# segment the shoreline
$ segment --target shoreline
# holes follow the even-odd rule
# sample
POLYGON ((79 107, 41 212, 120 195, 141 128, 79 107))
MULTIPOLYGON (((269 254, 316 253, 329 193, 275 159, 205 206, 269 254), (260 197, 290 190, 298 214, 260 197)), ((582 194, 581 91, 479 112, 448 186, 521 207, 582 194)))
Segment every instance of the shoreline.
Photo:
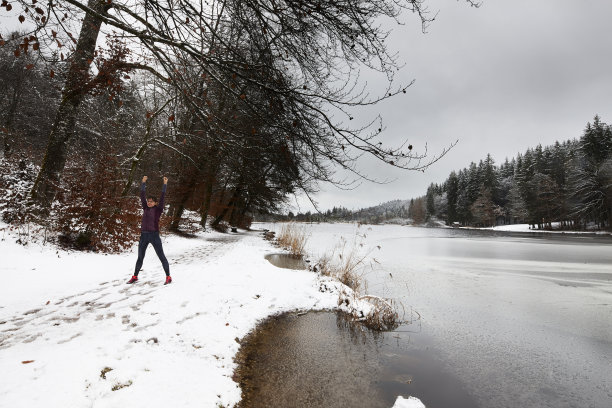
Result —
MULTIPOLYGON (((319 291, 330 293, 336 299, 336 303, 333 307, 325 308, 293 310, 272 314, 258 321, 254 327, 239 341, 240 347, 234 356, 236 367, 232 378, 239 384, 242 392, 242 399, 233 407, 240 408, 267 406, 271 396, 267 394, 257 400, 257 391, 262 384, 257 383, 258 379, 265 383, 264 379, 254 371, 253 363, 257 354, 257 350, 261 344, 262 335, 266 338, 266 333, 271 331, 270 327, 292 319, 299 319, 305 315, 329 313, 338 316, 356 331, 376 337, 387 332, 369 328, 365 321, 367 316, 374 310, 372 304, 367 300, 362 299, 372 296, 360 296, 350 288, 346 286, 333 277, 325 276, 309 269, 304 270, 309 273, 315 275, 320 282, 319 291), (251 400, 254 395, 255 399, 251 400)), ((383 406, 387 408, 425 408, 419 399, 411 396, 393 395, 395 401, 383 406)), ((263 236, 261 238, 269 242, 272 247, 284 253, 290 258, 295 256, 263 236)), ((281 265, 265 257, 276 268, 292 272, 298 270, 286 265, 281 265)), ((269 230, 265 229, 250 229, 251 232, 265 233, 269 230)), ((305 253, 300 259, 311 259, 313 254, 305 253)), ((275 386, 269 391, 274 393, 275 386)), ((271 361, 273 367, 276 361, 271 361)), ((271 385, 266 383, 267 388, 271 385)))
POLYGON ((441 222, 437 222, 436 225, 420 224, 417 225, 413 224, 390 223, 370 224, 357 221, 321 222, 282 221, 267 222, 263 221, 257 221, 252 224, 279 224, 293 222, 297 224, 331 224, 350 224, 366 226, 397 226, 417 228, 423 228, 463 230, 485 231, 506 232, 531 233, 540 233, 563 234, 573 235, 612 236, 612 231, 602 230, 581 230, 539 229, 533 229, 529 228, 529 224, 511 224, 492 227, 477 227, 461 226, 455 227, 446 225, 441 222))
POLYGON ((125 405, 133 407, 201 406, 230 407, 241 402, 241 388, 232 378, 236 364, 233 360, 244 337, 270 316, 293 311, 337 310, 338 293, 320 290, 322 279, 316 273, 277 268, 264 259, 265 255, 278 252, 278 248, 264 241, 258 231, 244 232, 226 234, 214 232, 198 233, 195 239, 166 234, 162 237, 174 282, 167 286, 163 286, 163 272, 153 250, 148 250, 138 284, 126 285, 135 261, 135 248, 117 255, 65 251, 50 245, 29 244, 25 247, 15 242, 8 232, 3 236, 0 247, 6 258, 3 268, 6 272, 5 284, 0 290, 0 364, 7 369, 0 376, 0 398, 12 407, 47 406, 88 406, 111 407, 125 405))
POLYGON ((535 229, 529 228, 529 224, 510 224, 501 226, 483 228, 469 227, 460 227, 457 229, 470 229, 488 231, 510 232, 533 233, 546 233, 557 234, 580 235, 592 235, 596 236, 607 235, 612 235, 612 232, 604 230, 576 230, 546 229, 535 229))
POLYGON ((2 267, 6 272, 5 283, 0 290, 0 364, 7 369, 0 376, 0 398, 12 407, 28 407, 33 405, 114 407, 121 405, 142 408, 198 405, 227 408, 241 404, 242 390, 234 378, 238 363, 235 359, 243 341, 263 323, 282 315, 325 311, 351 313, 368 308, 339 282, 308 270, 283 269, 272 265, 264 256, 286 251, 263 239, 260 231, 255 229, 236 233, 200 232, 189 237, 166 233, 161 236, 173 279, 172 285, 163 286, 163 270, 153 250, 148 249, 138 284, 127 285, 136 257, 136 245, 117 255, 61 249, 53 244, 33 241, 24 246, 15 242, 18 237, 9 231, 6 224, 0 222, 0 251, 7 256, 2 267), (351 300, 340 305, 339 298, 351 300), (168 382, 173 393, 166 392, 168 382), (52 390, 71 390, 58 393, 52 390))

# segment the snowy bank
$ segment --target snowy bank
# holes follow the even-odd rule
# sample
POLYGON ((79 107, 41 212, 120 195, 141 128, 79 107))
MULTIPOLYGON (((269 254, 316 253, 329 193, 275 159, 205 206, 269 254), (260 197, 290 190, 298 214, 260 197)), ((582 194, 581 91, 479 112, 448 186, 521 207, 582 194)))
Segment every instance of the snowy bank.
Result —
POLYGON ((546 233, 573 234, 589 234, 610 235, 611 233, 607 231, 595 230, 578 231, 568 230, 564 230, 560 228, 560 223, 556 222, 552 223, 553 230, 539 229, 532 229, 529 224, 518 224, 502 225, 489 228, 478 228, 485 230, 503 231, 516 232, 523 232, 546 233))
POLYGON ((61 250, 49 245, 19 245, 5 230, 0 235, 3 284, 0 291, 0 407, 114 407, 118 406, 141 407, 228 407, 240 402, 241 390, 232 379, 235 366, 233 359, 240 346, 239 341, 265 317, 291 310, 316 310, 337 308, 340 291, 348 289, 339 283, 310 272, 276 268, 264 259, 265 255, 279 251, 255 232, 234 234, 202 233, 191 239, 172 235, 163 237, 165 251, 170 263, 174 283, 165 287, 163 270, 153 250, 149 248, 137 285, 126 285, 136 261, 136 248, 119 256, 61 250))
POLYGON ((132 273, 136 257, 135 250, 121 255, 68 252, 34 244, 25 247, 17 244, 6 234, 0 244, 0 251, 3 255, 0 313, 0 402, 1 407, 108 407, 125 406, 134 407, 231 406, 240 400, 240 388, 231 378, 236 364, 232 360, 240 346, 238 341, 254 328, 259 320, 283 311, 336 308, 338 293, 319 291, 321 280, 315 273, 275 268, 263 256, 278 250, 254 233, 232 234, 205 233, 192 240, 171 235, 163 238, 174 282, 163 287, 164 274, 154 251, 149 249, 138 284, 125 285, 132 273))

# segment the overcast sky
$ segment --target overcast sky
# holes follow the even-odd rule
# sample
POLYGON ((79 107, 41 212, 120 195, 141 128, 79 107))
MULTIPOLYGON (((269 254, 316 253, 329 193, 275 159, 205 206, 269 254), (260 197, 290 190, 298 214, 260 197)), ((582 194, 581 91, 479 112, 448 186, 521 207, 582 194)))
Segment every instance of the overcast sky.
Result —
MULTIPOLYGON (((396 199, 407 199, 423 195, 431 182, 442 183, 451 171, 467 167, 471 161, 477 162, 489 152, 498 164, 538 144, 546 145, 580 136, 586 124, 598 113, 605 123, 612 123, 612 0, 483 0, 480 9, 471 8, 462 0, 428 0, 429 10, 439 14, 423 35, 418 19, 410 15, 403 16, 404 26, 394 28, 389 44, 405 65, 397 78, 402 84, 417 80, 407 93, 378 106, 369 114, 381 112, 386 126, 383 142, 394 145, 406 139, 420 150, 426 142, 430 153, 435 154, 459 138, 459 143, 442 159, 424 172, 401 171, 368 159, 362 160, 359 166, 368 175, 381 179, 396 179, 389 184, 381 185, 364 182, 353 191, 343 191, 325 184, 316 199, 323 210, 337 206, 357 209, 396 199)), ((299 200, 301 211, 313 210, 306 200, 299 200)), ((376 90, 376 83, 369 81, 371 87, 376 90)))

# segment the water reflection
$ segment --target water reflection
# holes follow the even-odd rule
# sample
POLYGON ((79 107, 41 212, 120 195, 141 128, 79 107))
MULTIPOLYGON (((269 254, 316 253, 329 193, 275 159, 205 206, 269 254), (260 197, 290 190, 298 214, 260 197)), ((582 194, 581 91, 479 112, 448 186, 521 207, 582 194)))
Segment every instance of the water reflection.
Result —
POLYGON ((293 254, 280 253, 282 254, 269 254, 265 256, 265 259, 275 266, 281 268, 299 270, 304 270, 308 268, 308 266, 301 256, 291 255, 293 254))
POLYGON ((244 342, 238 358, 242 365, 238 376, 243 392, 242 408, 273 407, 371 407, 390 408, 398 395, 419 397, 429 408, 439 407, 473 408, 478 406, 465 389, 461 381, 446 371, 444 365, 431 350, 431 344, 428 337, 400 331, 388 333, 373 332, 353 323, 340 313, 330 312, 313 312, 300 316, 292 314, 270 319, 264 323, 244 342))

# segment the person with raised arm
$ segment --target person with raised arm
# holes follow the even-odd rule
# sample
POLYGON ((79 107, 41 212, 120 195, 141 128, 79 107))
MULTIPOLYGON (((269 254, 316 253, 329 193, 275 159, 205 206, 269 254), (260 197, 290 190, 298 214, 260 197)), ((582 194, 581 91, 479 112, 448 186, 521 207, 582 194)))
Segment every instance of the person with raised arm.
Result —
POLYGON ((146 182, 148 177, 144 176, 141 183, 140 194, 141 202, 143 209, 143 213, 141 225, 141 234, 138 249, 138 258, 136 263, 134 275, 127 283, 132 284, 138 281, 138 275, 143 263, 146 250, 151 243, 164 269, 166 277, 164 285, 171 283, 172 279, 170 275, 169 264, 167 259, 163 251, 162 244, 159 232, 159 220, 164 208, 164 202, 168 179, 167 177, 163 177, 163 185, 161 195, 158 201, 154 196, 146 197, 146 182))

